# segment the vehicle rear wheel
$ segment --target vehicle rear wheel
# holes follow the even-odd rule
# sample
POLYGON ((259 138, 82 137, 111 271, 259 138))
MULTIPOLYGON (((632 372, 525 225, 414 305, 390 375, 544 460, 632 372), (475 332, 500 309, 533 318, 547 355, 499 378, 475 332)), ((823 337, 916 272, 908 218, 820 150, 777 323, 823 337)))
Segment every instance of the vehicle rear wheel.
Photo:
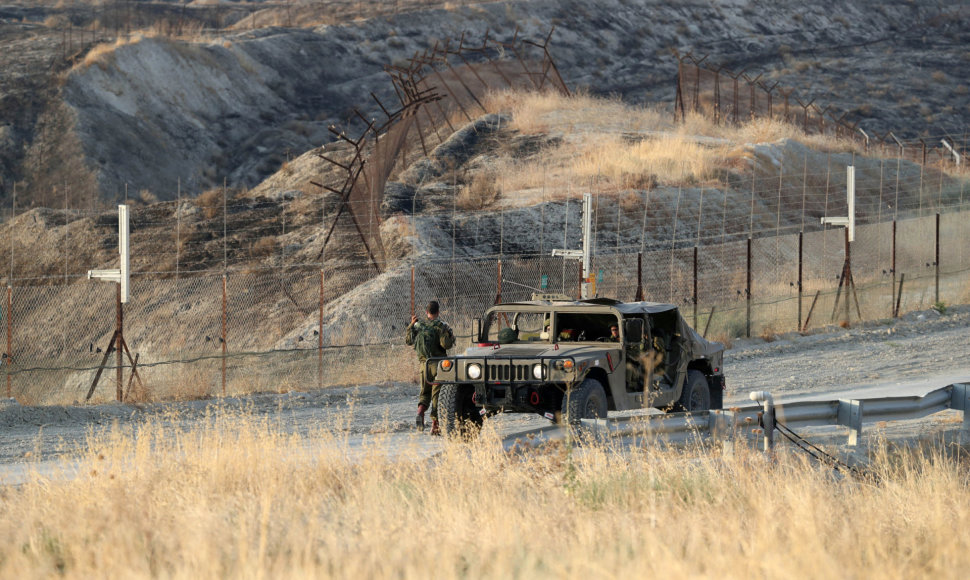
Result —
POLYGON ((586 378, 579 386, 568 391, 563 399, 561 423, 577 426, 582 418, 605 418, 607 414, 607 398, 602 384, 594 378, 586 378))
POLYGON ((473 401, 474 389, 472 385, 445 384, 440 387, 438 402, 438 412, 439 426, 443 436, 457 436, 475 434, 482 428, 483 418, 473 401))
POLYGON ((690 370, 686 378, 684 387, 680 398, 674 406, 676 411, 698 412, 710 410, 711 404, 710 388, 704 375, 700 371, 694 370, 690 370))

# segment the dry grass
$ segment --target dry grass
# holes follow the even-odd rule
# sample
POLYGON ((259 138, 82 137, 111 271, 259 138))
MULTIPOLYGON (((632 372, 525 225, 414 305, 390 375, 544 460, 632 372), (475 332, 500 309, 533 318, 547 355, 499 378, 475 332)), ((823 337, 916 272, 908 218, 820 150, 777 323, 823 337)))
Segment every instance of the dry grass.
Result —
POLYGON ((471 182, 460 189, 456 202, 458 208, 464 210, 483 210, 493 205, 501 196, 501 188, 497 183, 497 175, 489 170, 475 175, 471 182))
POLYGON ((777 339, 777 335, 773 328, 766 325, 761 330, 760 337, 766 342, 773 342, 777 339))
POLYGON ((259 238, 251 244, 249 254, 251 258, 262 258, 273 255, 277 249, 277 241, 275 237, 265 236, 259 238))
POLYGON ((759 119, 738 127, 716 124, 704 115, 692 114, 682 123, 674 121, 670 113, 651 106, 635 106, 610 98, 598 98, 582 93, 568 97, 553 93, 505 93, 489 94, 486 106, 489 110, 511 112, 513 119, 510 129, 526 135, 543 134, 562 137, 559 146, 544 148, 530 157, 508 154, 492 160, 493 171, 499 175, 503 191, 516 192, 503 203, 530 204, 539 201, 539 195, 549 195, 553 198, 569 196, 569 191, 589 190, 602 192, 652 189, 656 185, 672 186, 717 183, 726 169, 745 165, 750 155, 748 145, 790 139, 824 151, 848 151, 859 147, 854 142, 821 135, 807 135, 797 127, 777 120, 759 119))
POLYGON ((94 64, 104 64, 109 57, 113 56, 115 52, 119 47, 140 42, 143 38, 143 34, 136 34, 126 39, 119 37, 115 42, 106 42, 100 43, 91 48, 85 55, 83 59, 76 64, 74 68, 88 68, 94 64))
POLYGON ((221 216, 224 210, 224 204, 228 202, 225 198, 225 190, 222 188, 214 188, 201 193, 194 201, 195 205, 201 209, 206 219, 212 219, 218 216, 221 216))
POLYGON ((303 437, 279 431, 274 420, 227 412, 214 414, 203 426, 185 432, 164 418, 134 429, 116 429, 89 436, 88 447, 61 476, 29 475, 25 485, 4 489, 0 512, 0 569, 5 577, 291 577, 376 578, 461 577, 542 578, 635 577, 652 568, 672 577, 768 578, 958 578, 970 563, 970 536, 954 532, 970 525, 967 463, 937 451, 876 454, 873 465, 879 480, 841 479, 799 457, 783 453, 769 463, 760 453, 744 450, 723 459, 710 450, 664 451, 646 447, 627 454, 604 446, 571 450, 556 444, 506 455, 490 433, 477 442, 449 444, 432 463, 399 459, 421 456, 422 439, 392 447, 379 438, 362 447, 338 436, 341 425, 303 437))

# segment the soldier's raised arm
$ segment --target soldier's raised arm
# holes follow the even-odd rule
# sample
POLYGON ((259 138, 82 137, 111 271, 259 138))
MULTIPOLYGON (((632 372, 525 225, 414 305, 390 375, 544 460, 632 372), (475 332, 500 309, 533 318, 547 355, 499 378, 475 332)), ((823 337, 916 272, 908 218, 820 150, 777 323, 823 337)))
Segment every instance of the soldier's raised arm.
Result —
POLYGON ((405 345, 413 346, 414 342, 415 326, 417 322, 418 318, 416 315, 413 315, 410 322, 407 327, 405 331, 405 345))

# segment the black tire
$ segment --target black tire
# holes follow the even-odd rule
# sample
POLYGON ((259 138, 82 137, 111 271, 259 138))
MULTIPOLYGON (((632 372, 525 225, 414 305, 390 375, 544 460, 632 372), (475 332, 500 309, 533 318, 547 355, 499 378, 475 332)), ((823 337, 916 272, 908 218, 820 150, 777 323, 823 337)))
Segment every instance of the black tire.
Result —
POLYGON ((470 385, 445 384, 440 387, 437 412, 441 433, 445 436, 457 436, 477 434, 483 423, 483 418, 478 408, 473 402, 474 387, 470 385))
POLYGON ((686 378, 684 387, 679 400, 674 405, 674 410, 690 412, 696 412, 709 411, 711 407, 711 398, 709 385, 704 375, 700 371, 694 370, 690 370, 686 378))
POLYGON ((607 399, 605 391, 601 383, 593 378, 586 378, 579 386, 568 391, 563 397, 561 424, 578 425, 582 418, 605 418, 607 414, 607 399))

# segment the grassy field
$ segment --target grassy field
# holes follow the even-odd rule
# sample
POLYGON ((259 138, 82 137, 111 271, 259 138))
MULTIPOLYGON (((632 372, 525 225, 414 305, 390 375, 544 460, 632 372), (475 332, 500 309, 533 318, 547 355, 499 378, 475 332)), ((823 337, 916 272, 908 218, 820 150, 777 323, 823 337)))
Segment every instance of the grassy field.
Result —
POLYGON ((89 452, 79 453, 66 478, 32 475, 25 484, 0 490, 0 574, 4 577, 238 577, 431 578, 471 577, 536 578, 642 577, 648 569, 672 577, 767 578, 958 578, 970 564, 970 536, 958 532, 970 525, 967 457, 956 448, 874 452, 870 478, 843 478, 798 456, 782 452, 772 461, 759 452, 742 450, 723 458, 716 449, 621 451, 613 448, 554 445, 505 453, 493 433, 473 442, 446 444, 441 454, 427 461, 418 446, 392 449, 379 440, 363 449, 340 437, 340 425, 328 425, 306 439, 282 433, 271 421, 229 413, 211 417, 204 427, 184 431, 173 416, 133 430, 118 429, 88 434, 89 452))

